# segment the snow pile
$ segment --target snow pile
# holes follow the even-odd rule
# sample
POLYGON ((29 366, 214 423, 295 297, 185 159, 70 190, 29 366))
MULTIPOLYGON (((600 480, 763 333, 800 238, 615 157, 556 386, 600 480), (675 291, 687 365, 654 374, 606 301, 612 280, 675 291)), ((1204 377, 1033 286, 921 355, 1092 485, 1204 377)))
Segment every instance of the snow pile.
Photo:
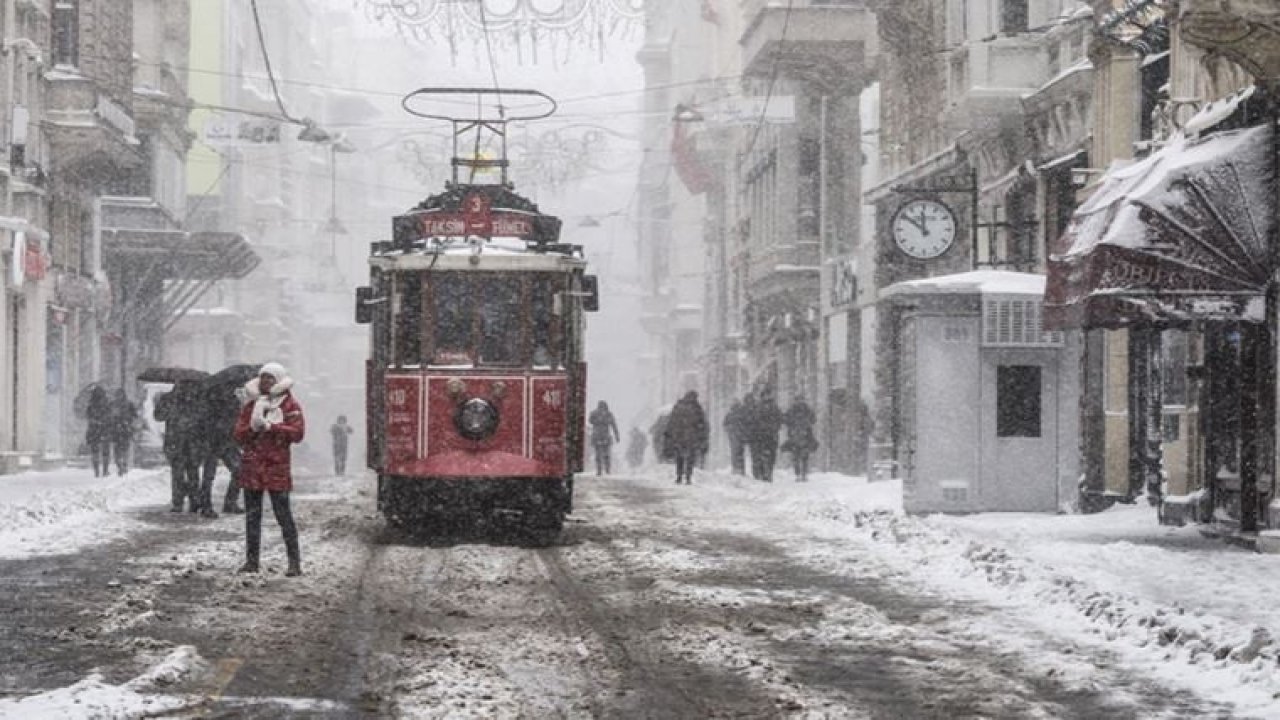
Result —
MULTIPOLYGON (((1103 642, 1131 661, 1208 697, 1228 698, 1244 709, 1276 709, 1276 698, 1280 697, 1280 645, 1268 628, 1217 615, 1216 603, 1193 607, 1178 601, 1161 602, 1127 590, 1142 587, 1143 573, 1108 582, 1101 575, 1088 576, 1039 556, 1044 551, 1024 545, 1020 547, 974 537, 984 522, 1000 522, 1000 516, 976 516, 964 519, 907 517, 899 514, 858 512, 849 518, 861 533, 886 549, 884 555, 908 566, 911 577, 929 587, 952 595, 973 597, 996 605, 1025 608, 1028 623, 1079 642, 1103 642)), ((1156 563, 1145 573, 1163 577, 1168 585, 1195 587, 1197 577, 1178 576, 1156 563)), ((1058 518, 1043 516, 1041 545, 1054 545, 1053 527, 1058 518)), ((1108 552, 1137 552, 1130 542, 1098 545, 1108 552)), ((1194 597, 1198 592, 1189 589, 1184 595, 1194 597)), ((1223 545, 1218 552, 1232 554, 1223 545)), ((1070 558, 1049 552, 1052 558, 1070 558)))
POLYGON ((0 556, 12 557, 53 552, 69 552, 88 544, 122 534, 120 511, 167 502, 169 493, 168 472, 163 470, 133 470, 123 476, 94 477, 88 469, 64 469, 50 472, 34 472, 0 477, 0 556))
POLYGON ((121 685, 113 685, 106 682, 101 674, 95 672, 73 685, 24 698, 0 700, 0 717, 20 718, 121 720, 154 717, 198 705, 204 699, 164 695, 157 692, 174 684, 204 664, 193 647, 184 646, 176 649, 144 673, 121 685))

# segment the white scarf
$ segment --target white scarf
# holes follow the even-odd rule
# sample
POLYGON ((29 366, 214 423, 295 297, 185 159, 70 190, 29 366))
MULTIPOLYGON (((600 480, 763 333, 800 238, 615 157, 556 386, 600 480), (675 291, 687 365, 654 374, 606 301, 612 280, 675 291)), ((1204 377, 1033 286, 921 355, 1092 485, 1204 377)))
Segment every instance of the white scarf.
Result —
POLYGON ((291 377, 278 380, 267 395, 262 395, 259 388, 257 379, 252 380, 244 387, 249 400, 254 403, 250 421, 256 426, 270 427, 282 423, 284 419, 283 411, 281 407, 287 393, 293 383, 291 377))

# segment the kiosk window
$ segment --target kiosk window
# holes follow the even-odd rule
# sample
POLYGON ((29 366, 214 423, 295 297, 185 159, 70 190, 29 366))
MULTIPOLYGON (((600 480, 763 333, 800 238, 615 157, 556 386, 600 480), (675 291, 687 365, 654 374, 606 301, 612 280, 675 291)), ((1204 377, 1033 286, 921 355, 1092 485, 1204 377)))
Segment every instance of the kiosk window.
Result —
POLYGON ((998 366, 997 371, 996 401, 997 405, 997 437, 1041 437, 1041 368, 1037 366, 998 366))

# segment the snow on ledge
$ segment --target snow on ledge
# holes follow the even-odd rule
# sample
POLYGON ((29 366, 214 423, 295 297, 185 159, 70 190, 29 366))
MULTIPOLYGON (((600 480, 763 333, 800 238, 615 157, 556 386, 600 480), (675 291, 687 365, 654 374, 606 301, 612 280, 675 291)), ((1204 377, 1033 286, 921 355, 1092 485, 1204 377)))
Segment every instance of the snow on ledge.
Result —
POLYGON ((896 283, 882 290, 881 297, 930 294, 995 294, 1044 296, 1046 276, 1038 274, 996 270, 977 270, 956 274, 924 278, 896 283))

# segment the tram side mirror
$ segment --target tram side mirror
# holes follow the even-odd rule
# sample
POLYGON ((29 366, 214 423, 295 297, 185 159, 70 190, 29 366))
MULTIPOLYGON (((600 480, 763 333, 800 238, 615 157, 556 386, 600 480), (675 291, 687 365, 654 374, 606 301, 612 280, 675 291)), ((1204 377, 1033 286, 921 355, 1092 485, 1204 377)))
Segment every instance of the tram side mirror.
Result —
POLYGON ((598 276, 592 275, 583 275, 583 309, 587 312, 595 312, 599 311, 599 289, 598 276))
POLYGON ((373 316, 373 288, 369 286, 362 286, 356 288, 355 320, 357 324, 368 324, 372 322, 373 316))

